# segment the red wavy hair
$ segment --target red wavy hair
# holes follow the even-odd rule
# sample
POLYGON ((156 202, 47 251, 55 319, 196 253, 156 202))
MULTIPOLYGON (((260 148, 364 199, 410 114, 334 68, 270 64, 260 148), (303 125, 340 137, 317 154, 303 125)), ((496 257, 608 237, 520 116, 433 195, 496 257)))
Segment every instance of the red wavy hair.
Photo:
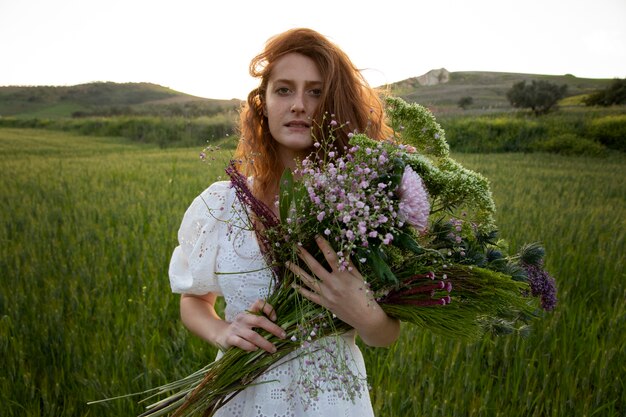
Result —
POLYGON ((290 53, 297 53, 307 56, 315 62, 322 77, 323 84, 320 104, 313 117, 312 135, 322 135, 322 121, 325 114, 333 114, 338 123, 344 125, 341 129, 335 132, 337 148, 341 150, 348 141, 348 133, 355 131, 366 132, 372 139, 382 139, 390 134, 391 130, 385 123, 384 109, 379 92, 370 87, 360 72, 342 50, 316 31, 304 28, 289 30, 269 39, 266 44, 264 51, 252 59, 249 71, 252 76, 261 80, 259 86, 250 92, 240 114, 240 140, 234 157, 243 162, 240 166, 242 173, 255 178, 253 191, 256 196, 267 202, 277 191, 278 183, 284 169, 277 154, 277 145, 269 130, 268 121, 263 111, 267 85, 276 61, 283 56, 290 53))

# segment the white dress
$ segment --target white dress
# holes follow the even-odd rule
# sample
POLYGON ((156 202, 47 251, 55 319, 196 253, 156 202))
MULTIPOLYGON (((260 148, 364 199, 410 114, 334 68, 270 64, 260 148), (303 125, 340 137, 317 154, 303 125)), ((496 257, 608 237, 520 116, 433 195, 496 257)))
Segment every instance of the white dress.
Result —
MULTIPOLYGON (((230 322, 239 313, 247 309, 255 300, 266 298, 269 292, 271 283, 271 272, 267 269, 254 232, 248 226, 247 217, 229 182, 224 181, 213 184, 193 201, 185 214, 178 234, 179 246, 175 248, 169 268, 170 281, 173 292, 201 295, 211 292, 225 296, 225 319, 230 322)), ((216 417, 310 417, 365 417, 374 416, 367 387, 365 366, 361 352, 354 342, 355 336, 354 331, 340 337, 330 337, 314 342, 316 352, 293 359, 299 351, 292 353, 279 364, 266 372, 254 382, 271 381, 246 388, 219 410, 216 417), (312 386, 309 382, 314 379, 318 382, 312 386)))

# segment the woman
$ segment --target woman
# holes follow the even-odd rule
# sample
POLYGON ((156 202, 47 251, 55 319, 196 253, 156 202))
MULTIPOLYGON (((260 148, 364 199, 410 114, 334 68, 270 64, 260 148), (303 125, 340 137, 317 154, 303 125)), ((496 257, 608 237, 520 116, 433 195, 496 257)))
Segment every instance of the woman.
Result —
MULTIPOLYGON (((325 115, 347 123, 335 133, 339 151, 346 145, 350 131, 366 131, 370 137, 382 138, 390 131, 383 121, 383 108, 376 92, 369 87, 345 53, 318 33, 308 29, 293 29, 269 40, 264 51, 251 61, 250 73, 260 79, 260 86, 250 93, 241 114, 241 139, 235 156, 244 162, 241 169, 250 177, 253 194, 273 209, 281 175, 285 167, 293 168, 298 160, 315 151, 314 137, 322 134, 321 128, 325 115)), ((204 191, 187 210, 179 232, 180 245, 175 249, 170 266, 170 279, 174 292, 182 293, 180 309, 183 322, 192 332, 221 349, 235 347, 249 351, 260 349, 273 353, 275 346, 254 330, 263 329, 280 338, 285 338, 284 330, 275 323, 277 318, 272 306, 264 301, 270 290, 273 275, 266 265, 253 230, 248 227, 247 216, 228 182, 217 182, 204 191), (223 295, 226 302, 224 321, 219 317, 214 308, 217 295, 223 295)), ((341 337, 323 339, 301 359, 291 360, 298 352, 268 371, 255 382, 267 382, 246 388, 222 408, 217 416, 373 416, 362 356, 354 341, 356 332, 367 345, 388 346, 399 336, 399 322, 389 317, 363 290, 363 278, 356 268, 338 270, 336 253, 326 240, 319 238, 317 242, 332 269, 329 271, 303 249, 301 257, 309 267, 312 275, 293 265, 288 266, 304 283, 296 289, 305 297, 327 308, 356 330, 341 337), (310 373, 318 370, 316 383, 311 384, 310 373)))

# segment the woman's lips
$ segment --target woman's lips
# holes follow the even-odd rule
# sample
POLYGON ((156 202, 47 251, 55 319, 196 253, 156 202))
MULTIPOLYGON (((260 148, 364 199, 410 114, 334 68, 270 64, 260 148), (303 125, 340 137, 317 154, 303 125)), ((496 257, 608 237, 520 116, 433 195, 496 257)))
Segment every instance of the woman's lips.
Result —
POLYGON ((285 126, 291 128, 310 128, 310 124, 304 121, 292 121, 287 123, 286 122, 285 126))

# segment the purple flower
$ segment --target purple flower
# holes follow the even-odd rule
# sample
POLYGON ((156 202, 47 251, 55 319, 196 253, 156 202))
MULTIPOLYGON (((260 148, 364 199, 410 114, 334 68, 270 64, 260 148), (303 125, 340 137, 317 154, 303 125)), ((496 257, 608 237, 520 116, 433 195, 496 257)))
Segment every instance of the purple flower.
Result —
POLYGON ((424 187, 423 182, 419 175, 413 171, 411 167, 407 166, 404 171, 398 192, 400 197, 399 210, 399 216, 401 221, 406 222, 413 226, 420 231, 426 230, 428 218, 430 212, 430 204, 428 199, 428 195, 424 187))
POLYGON ((546 271, 539 266, 531 265, 525 265, 532 296, 540 297, 541 301, 541 305, 544 310, 551 311, 556 307, 557 299, 556 295, 557 291, 555 281, 546 271))

